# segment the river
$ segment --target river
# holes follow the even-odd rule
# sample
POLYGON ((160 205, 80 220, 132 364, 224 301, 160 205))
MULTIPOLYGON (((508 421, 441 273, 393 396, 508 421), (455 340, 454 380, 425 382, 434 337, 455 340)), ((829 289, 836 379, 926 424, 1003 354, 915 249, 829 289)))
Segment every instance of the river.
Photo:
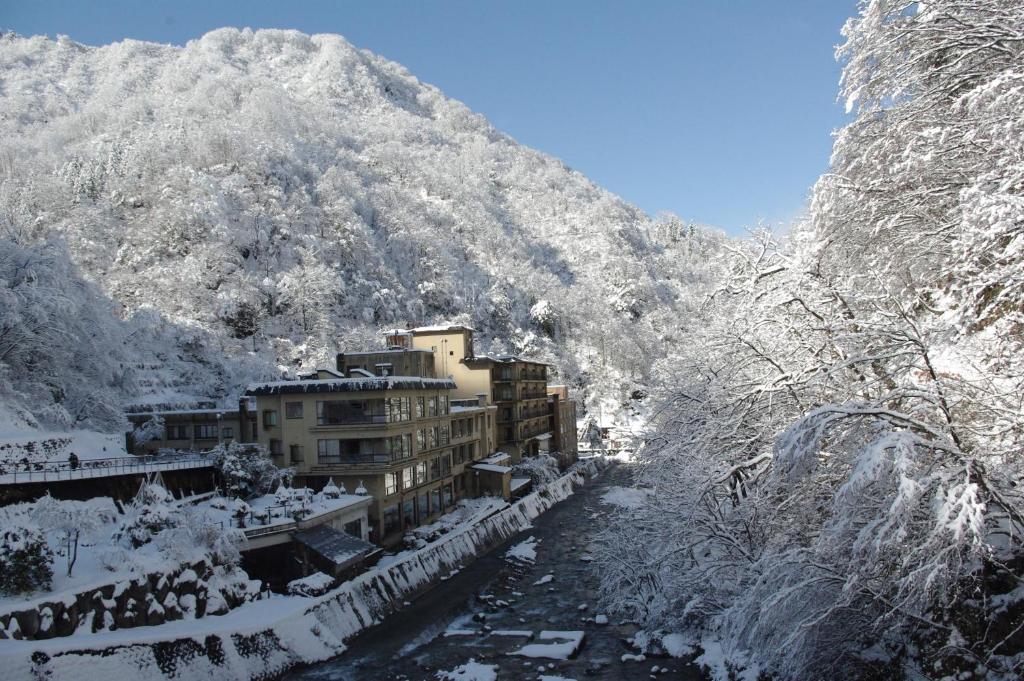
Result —
POLYGON ((291 672, 283 678, 293 681, 359 681, 436 679, 439 671, 451 671, 470 660, 498 667, 497 679, 538 679, 544 676, 565 679, 633 680, 654 678, 696 680, 704 678, 696 667, 670 658, 622 659, 633 652, 626 643, 636 626, 614 621, 604 625, 596 600, 597 577, 588 559, 587 546, 608 515, 618 510, 600 500, 610 487, 629 485, 628 465, 612 464, 601 475, 535 520, 534 527, 484 555, 382 622, 351 639, 347 653, 328 661, 291 672), (584 633, 583 643, 570 659, 531 658, 512 653, 528 646, 568 640, 577 630, 584 633), (531 544, 536 547, 534 563, 506 558, 509 547, 518 546, 528 554, 531 544), (549 641, 537 638, 541 631, 563 632, 549 641))

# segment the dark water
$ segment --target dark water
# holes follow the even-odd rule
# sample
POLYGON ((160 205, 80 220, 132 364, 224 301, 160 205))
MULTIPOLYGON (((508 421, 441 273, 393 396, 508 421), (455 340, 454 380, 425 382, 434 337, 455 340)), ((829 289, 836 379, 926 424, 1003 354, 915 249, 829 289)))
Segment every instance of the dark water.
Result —
POLYGON ((702 679, 699 670, 674 659, 620 660, 623 654, 632 652, 623 641, 636 630, 632 625, 615 623, 599 625, 590 620, 598 613, 595 590, 598 581, 590 564, 584 560, 591 536, 616 509, 600 502, 601 495, 611 486, 628 485, 628 469, 618 464, 537 519, 534 527, 482 557, 377 626, 350 640, 348 652, 332 660, 292 672, 284 678, 295 681, 406 679, 436 679, 438 670, 452 670, 472 658, 487 665, 498 665, 498 679, 538 679, 542 674, 572 679, 702 679), (529 631, 536 634, 543 630, 584 631, 584 643, 573 660, 530 658, 507 654, 532 642, 521 636, 496 635, 503 630, 529 631), (531 565, 506 560, 505 550, 531 537, 537 538, 536 562, 531 565), (470 635, 444 636, 450 630, 473 631, 470 635), (550 573, 553 581, 540 585, 533 584, 550 573), (668 670, 651 675, 654 666, 668 670))

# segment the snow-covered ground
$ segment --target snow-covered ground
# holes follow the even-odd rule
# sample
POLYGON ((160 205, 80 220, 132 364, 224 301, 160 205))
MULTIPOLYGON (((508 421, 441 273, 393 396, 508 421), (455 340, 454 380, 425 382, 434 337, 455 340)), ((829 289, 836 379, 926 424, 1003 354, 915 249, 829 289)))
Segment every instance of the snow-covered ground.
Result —
POLYGON ((585 479, 575 472, 546 488, 473 524, 457 528, 393 565, 380 565, 321 597, 276 596, 244 605, 226 614, 189 621, 177 621, 156 627, 142 627, 41 641, 8 641, 0 649, 0 667, 25 676, 41 665, 54 681, 80 678, 86 669, 90 677, 153 679, 164 678, 152 644, 163 642, 161 656, 181 642, 183 655, 175 660, 177 677, 182 679, 275 674, 295 664, 333 657, 345 649, 344 640, 403 605, 403 599, 421 591, 425 585, 453 572, 465 561, 472 561, 482 542, 513 536, 527 528, 538 515, 566 497, 585 479), (197 654, 192 643, 198 636, 209 643, 209 636, 215 637, 224 653, 217 663, 197 654), (251 639, 265 642, 255 653, 243 642, 251 639), (31 662, 36 652, 45 654, 45 663, 31 662), (382 602, 381 593, 392 595, 382 602))
POLYGON ((125 447, 125 438, 123 433, 102 433, 85 430, 61 431, 27 429, 10 429, 0 430, 0 473, 4 466, 23 464, 26 460, 29 464, 50 462, 67 463, 72 452, 82 461, 130 456, 125 447))
MULTIPOLYGON (((32 605, 48 601, 70 601, 75 594, 148 574, 172 572, 184 563, 205 557, 205 553, 189 551, 185 546, 178 547, 173 558, 153 541, 137 548, 128 548, 117 543, 112 538, 125 516, 120 516, 111 498, 95 498, 83 503, 93 509, 94 516, 103 520, 97 526, 81 536, 71 576, 67 575, 67 548, 57 532, 48 532, 46 537, 54 556, 52 589, 19 595, 0 595, 0 614, 22 609, 32 605)), ((36 523, 25 518, 34 504, 17 504, 0 508, 0 524, 14 524, 20 522, 36 523)))
POLYGON ((626 509, 635 509, 643 507, 649 496, 649 492, 642 489, 627 487, 611 487, 601 498, 604 503, 626 509))
MULTIPOLYGON (((109 498, 96 498, 87 502, 104 521, 80 538, 76 559, 71 576, 66 576, 67 548, 57 533, 51 532, 46 536, 55 556, 52 589, 28 594, 0 596, 0 613, 23 609, 30 604, 56 600, 67 600, 78 593, 148 574, 171 572, 183 564, 207 557, 203 551, 180 545, 170 546, 159 541, 152 541, 135 548, 113 538, 126 518, 109 498)), ((245 530, 294 524, 293 513, 301 507, 303 519, 311 519, 366 501, 364 496, 345 494, 332 498, 304 489, 288 489, 276 494, 264 495, 245 502, 207 494, 199 495, 195 500, 188 498, 170 503, 169 508, 187 512, 187 519, 191 524, 212 525, 225 529, 238 527, 238 508, 245 509, 245 530)), ((0 523, 35 522, 31 517, 34 503, 24 503, 0 508, 0 523)))

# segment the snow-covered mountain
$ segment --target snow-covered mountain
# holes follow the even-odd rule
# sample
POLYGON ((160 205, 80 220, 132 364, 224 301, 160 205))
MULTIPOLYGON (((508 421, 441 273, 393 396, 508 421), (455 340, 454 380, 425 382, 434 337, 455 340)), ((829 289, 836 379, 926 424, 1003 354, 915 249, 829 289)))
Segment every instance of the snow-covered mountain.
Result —
MULTIPOLYGON (((70 317, 105 315, 104 333, 113 338, 97 361, 71 330, 65 340, 80 349, 78 363, 103 368, 92 380, 111 399, 164 401, 194 395, 228 398, 244 381, 328 362, 335 352, 377 345, 381 327, 442 321, 468 322, 478 329, 480 350, 522 352, 554 362, 561 379, 584 388, 589 396, 622 394, 643 382, 709 275, 708 259, 723 237, 668 216, 655 220, 551 157, 520 145, 474 113, 394 64, 331 35, 308 36, 294 31, 221 29, 181 47, 127 41, 97 48, 41 37, 0 36, 0 230, 5 252, 42 253, 77 284, 99 288, 73 302, 70 317)), ((0 337, 21 334, 23 347, 44 338, 17 326, 30 296, 17 293, 18 260, 0 255, 5 283, 0 337)), ((30 390, 29 409, 46 412, 49 389, 60 412, 63 371, 44 366, 48 378, 30 390)), ((40 358, 0 356, 14 391, 39 378, 40 358)), ((78 422, 110 421, 86 410, 78 422)))

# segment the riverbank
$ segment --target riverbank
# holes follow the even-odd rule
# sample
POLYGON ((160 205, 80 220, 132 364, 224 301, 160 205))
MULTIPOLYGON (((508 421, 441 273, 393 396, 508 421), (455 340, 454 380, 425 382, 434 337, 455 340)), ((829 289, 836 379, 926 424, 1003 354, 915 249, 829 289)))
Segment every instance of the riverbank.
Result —
POLYGON ((410 604, 398 615, 351 638, 346 653, 332 660, 300 668, 284 675, 284 681, 361 681, 437 679, 436 675, 469 669, 499 680, 548 678, 614 680, 659 678, 692 681, 707 678, 697 667, 680 659, 644 656, 627 642, 636 632, 636 625, 622 622, 600 611, 597 601, 598 576, 592 570, 588 551, 591 541, 611 516, 623 511, 618 503, 623 487, 631 484, 629 466, 612 465, 603 475, 535 520, 531 525, 410 604))

